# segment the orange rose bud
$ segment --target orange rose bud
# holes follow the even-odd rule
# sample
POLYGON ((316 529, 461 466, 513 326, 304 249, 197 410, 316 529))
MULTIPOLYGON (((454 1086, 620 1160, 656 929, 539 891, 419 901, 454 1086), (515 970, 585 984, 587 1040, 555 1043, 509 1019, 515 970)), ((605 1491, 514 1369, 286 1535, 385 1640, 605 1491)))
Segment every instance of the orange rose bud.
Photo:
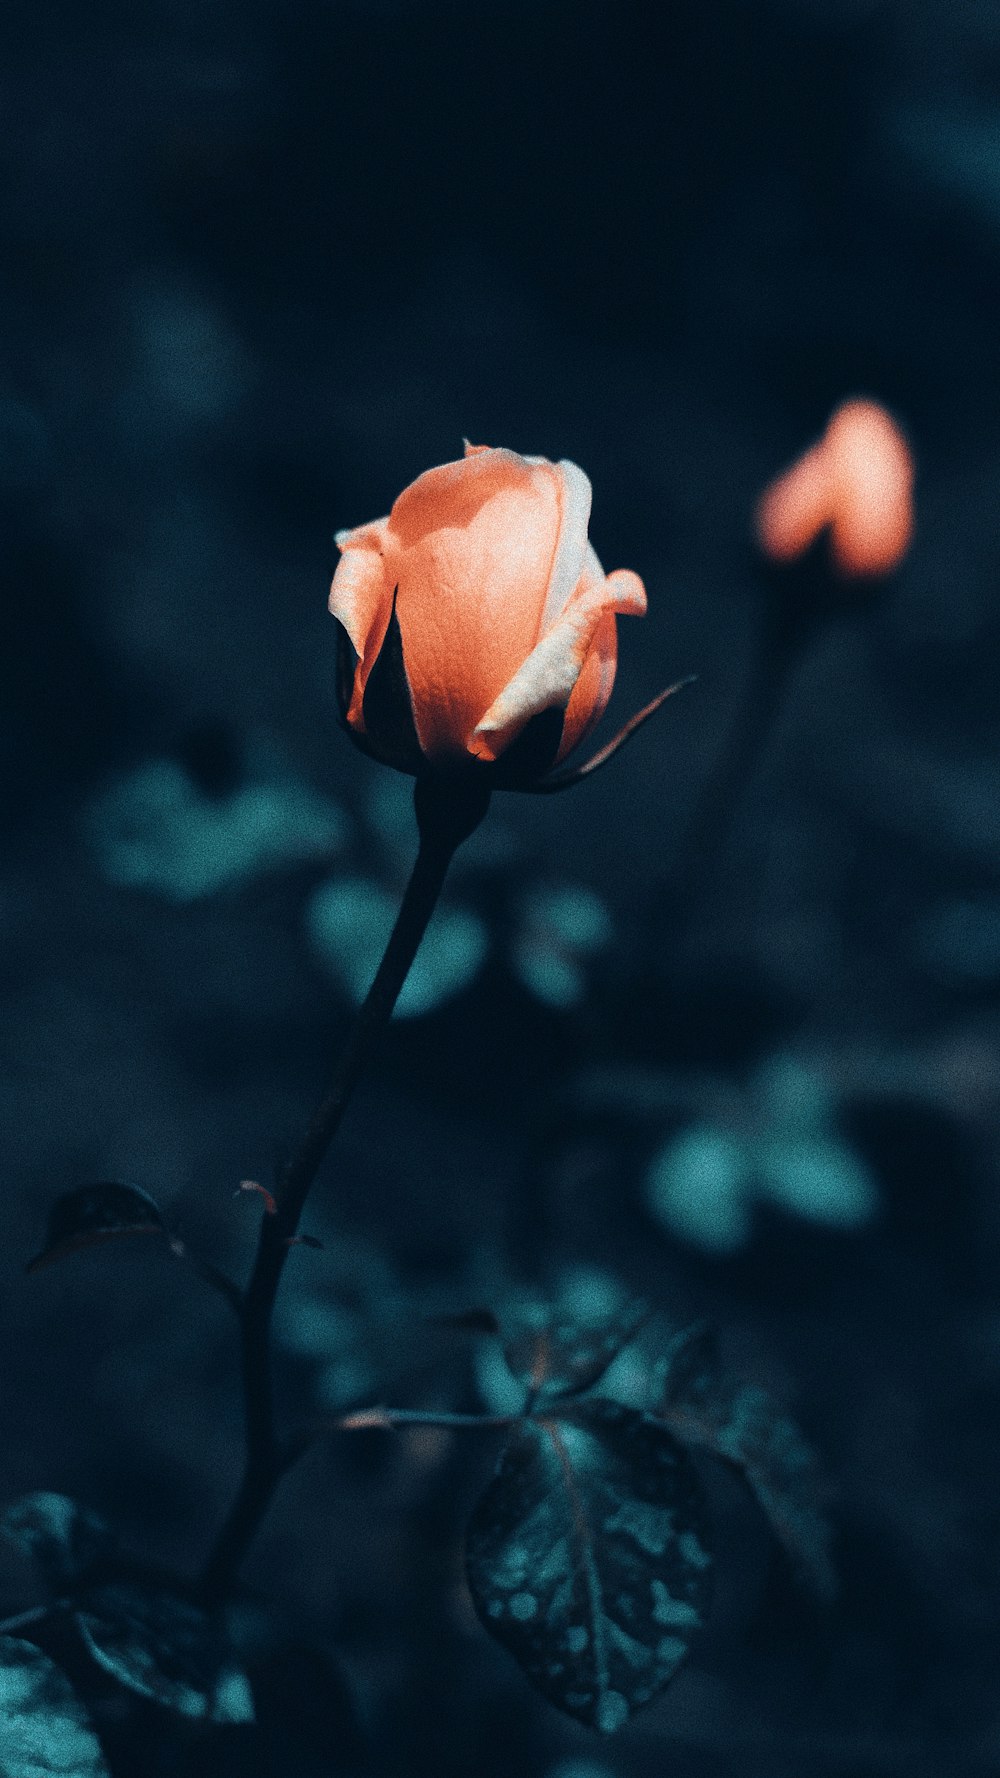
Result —
POLYGON ((757 535, 763 552, 777 562, 792 560, 805 552, 823 530, 829 529, 833 562, 844 576, 875 576, 887 574, 901 562, 909 546, 913 528, 913 463, 908 444, 891 416, 875 401, 857 398, 841 405, 832 416, 824 436, 766 490, 759 503, 756 516, 757 535))
POLYGON ((575 464, 519 455, 511 450, 466 445, 464 459, 428 470, 401 493, 387 518, 336 535, 341 554, 328 601, 341 629, 339 688, 343 718, 354 740, 370 755, 412 774, 478 766, 497 787, 531 788, 592 730, 610 699, 616 668, 616 614, 644 614, 647 596, 639 576, 623 569, 606 576, 587 538, 592 486, 575 464))

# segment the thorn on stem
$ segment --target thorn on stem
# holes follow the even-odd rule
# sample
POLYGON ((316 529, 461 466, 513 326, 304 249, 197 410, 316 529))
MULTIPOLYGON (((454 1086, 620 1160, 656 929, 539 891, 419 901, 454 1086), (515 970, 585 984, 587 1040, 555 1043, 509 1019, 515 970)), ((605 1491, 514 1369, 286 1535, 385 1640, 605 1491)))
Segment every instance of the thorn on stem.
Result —
POLYGON ((345 1431, 374 1429, 391 1430, 394 1426, 394 1419, 387 1410, 376 1407, 351 1413, 336 1421, 336 1429, 345 1431))

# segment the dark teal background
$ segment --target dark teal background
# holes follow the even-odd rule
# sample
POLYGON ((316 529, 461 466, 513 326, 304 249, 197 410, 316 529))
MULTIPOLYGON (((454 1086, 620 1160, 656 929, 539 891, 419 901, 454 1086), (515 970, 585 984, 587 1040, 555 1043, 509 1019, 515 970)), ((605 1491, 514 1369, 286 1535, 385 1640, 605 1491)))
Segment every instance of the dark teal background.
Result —
MULTIPOLYGON (((237 1270, 250 1256, 254 1207, 230 1196, 241 1177, 268 1178, 308 1114, 350 1009, 307 945, 302 911, 327 867, 308 863, 188 903, 107 882, 86 815, 113 775, 166 756, 223 800, 266 752, 360 823, 354 866, 399 883, 377 853, 376 780, 335 726, 333 629, 325 609, 335 530, 377 516, 421 469, 459 454, 462 437, 578 461, 594 482, 593 541, 604 563, 643 574, 650 615, 620 623, 619 719, 682 673, 700 676, 600 779, 562 799, 497 798, 497 854, 475 860, 460 894, 490 930, 491 957, 466 993, 394 1032, 339 1141, 312 1217, 328 1249, 299 1256, 320 1296, 412 1294, 415 1311, 596 1265, 675 1315, 712 1313, 736 1364, 793 1401, 831 1479, 844 1596, 828 1618, 801 1602, 743 1509, 723 1500, 717 1622, 665 1697, 608 1746, 561 1722, 471 1622, 460 1582, 460 1522, 493 1458, 486 1446, 369 1442, 313 1454, 287 1485, 248 1573, 326 1647, 339 1679, 302 1658, 277 1685, 260 1745, 184 1753, 197 1771, 416 1778, 774 1778, 995 1773, 998 1748, 997 1434, 1000 1429, 998 1210, 1000 339, 1000 17, 992 5, 903 0, 440 4, 6 2, 0 27, 0 969, 3 978, 3 1492, 60 1487, 122 1517, 135 1547, 190 1569, 224 1508, 238 1462, 235 1360, 223 1310, 161 1255, 122 1249, 24 1280, 52 1195, 96 1177, 127 1177, 154 1193, 190 1238, 237 1270), (882 399, 906 426, 918 465, 916 543, 902 571, 819 629, 796 669, 691 919, 675 922, 669 884, 682 837, 751 684, 766 587, 750 541, 758 493, 855 392, 882 399), (695 1116, 722 1126, 766 1059, 797 1048, 821 1059, 841 1142, 876 1182, 879 1214, 855 1233, 768 1205, 725 1255, 657 1222, 643 1183, 658 1145, 695 1116), (602 896, 615 936, 565 1010, 535 998, 508 963, 526 887, 565 878, 602 896)), ((475 1390, 462 1358, 409 1382, 407 1400, 469 1407, 475 1390)), ((149 1725, 127 1771, 177 1770, 177 1747, 149 1725)), ((306 1403, 309 1367, 288 1357, 288 1399, 306 1403)), ((10 1610, 30 1595, 11 1559, 10 1610)))

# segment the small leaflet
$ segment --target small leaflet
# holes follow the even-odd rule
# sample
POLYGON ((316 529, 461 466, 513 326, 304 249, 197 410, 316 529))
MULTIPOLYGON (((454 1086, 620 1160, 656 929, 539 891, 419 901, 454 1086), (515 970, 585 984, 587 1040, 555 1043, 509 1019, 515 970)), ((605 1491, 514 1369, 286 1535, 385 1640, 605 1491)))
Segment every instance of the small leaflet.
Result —
POLYGON ((486 1630, 509 1650, 526 1674, 553 1704, 598 1732, 613 1733, 665 1686, 687 1653, 693 1634, 704 1622, 710 1597, 711 1566, 704 1497, 691 1461, 661 1422, 635 1409, 597 1398, 561 1404, 518 1423, 502 1455, 497 1473, 475 1507, 467 1531, 467 1572, 474 1605, 486 1630))
POLYGON ((616 1314, 591 1325, 561 1314, 548 1303, 526 1305, 505 1329, 504 1356, 511 1373, 537 1401, 577 1395, 595 1386, 626 1345, 635 1337, 651 1314, 646 1303, 635 1302, 624 1305, 616 1314))
POLYGON ((667 1355, 663 1397, 658 1415, 681 1442, 720 1457, 741 1473, 800 1579, 819 1599, 828 1602, 836 1596, 837 1581, 830 1554, 830 1529, 822 1509, 822 1492, 815 1455, 791 1419, 781 1411, 765 1391, 755 1386, 729 1384, 720 1379, 714 1333, 705 1323, 698 1323, 678 1335, 667 1355))
POLYGON ((28 1264, 26 1269, 29 1275, 74 1252, 126 1236, 149 1235, 165 1236, 166 1230, 161 1213, 154 1200, 138 1188, 116 1182, 102 1182, 81 1187, 60 1196, 52 1205, 44 1247, 28 1264))
POLYGON ((128 1689, 184 1716, 225 1724, 246 1724, 255 1721, 252 1692, 222 1633, 211 1618, 183 1595, 123 1580, 94 1589, 82 1598, 74 1617, 90 1656, 108 1673, 128 1689))
POLYGON ((37 1646, 17 1638, 0 1636, 0 1778, 90 1778, 110 1778, 99 1741, 83 1707, 62 1671, 37 1646))
POLYGON ((0 1532, 16 1547, 35 1562, 47 1581, 57 1592, 76 1584, 114 1552, 117 1541, 116 1534, 103 1518, 69 1497, 54 1492, 38 1491, 19 1497, 0 1514, 0 1532))

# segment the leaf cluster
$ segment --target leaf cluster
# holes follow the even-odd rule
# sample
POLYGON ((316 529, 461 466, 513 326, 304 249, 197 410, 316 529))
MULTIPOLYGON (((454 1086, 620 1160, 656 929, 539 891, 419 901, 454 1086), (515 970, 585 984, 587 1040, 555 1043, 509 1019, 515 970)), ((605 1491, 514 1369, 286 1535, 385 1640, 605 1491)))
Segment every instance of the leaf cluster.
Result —
POLYGON ((702 1323, 678 1332, 651 1373, 657 1391, 648 1405, 628 1405, 598 1390, 615 1361, 650 1319, 645 1305, 628 1305, 612 1319, 590 1326, 528 1310, 505 1329, 496 1324, 509 1370, 526 1391, 523 1411, 514 1421, 495 1475, 473 1512, 467 1529, 467 1574, 476 1610, 486 1630, 504 1645, 550 1702, 601 1733, 613 1733, 668 1684, 706 1620, 711 1600, 712 1538, 704 1489, 690 1452, 699 1450, 721 1459, 742 1474, 800 1575, 821 1598, 830 1598, 835 1587, 811 1454, 798 1432, 760 1390, 731 1386, 721 1377, 712 1333, 702 1323))
MULTIPOLYGON (((732 1384, 722 1374, 712 1330, 703 1322, 675 1331, 665 1344, 648 1348, 656 1323, 647 1304, 623 1302, 600 1316, 524 1301, 501 1318, 488 1309, 443 1320, 501 1341, 506 1370, 521 1396, 520 1410, 499 1420, 508 1430, 496 1473, 476 1504, 466 1530, 467 1576, 480 1621, 552 1704, 601 1733, 612 1733, 667 1686, 707 1619, 712 1589, 712 1535, 704 1488, 693 1452, 717 1458, 741 1475, 799 1576, 821 1600, 833 1597, 835 1584, 813 1455, 792 1423, 758 1387, 732 1384), (648 1346, 624 1401, 615 1374, 643 1339, 648 1346)), ((174 1583, 138 1576, 118 1562, 115 1534, 96 1515, 60 1494, 37 1493, 13 1503, 0 1520, 0 1530, 35 1561, 86 1657, 127 1691, 188 1718, 231 1725, 254 1721, 252 1691, 217 1618, 174 1583)), ((46 1736, 59 1735, 79 1751, 62 1767, 70 1777, 103 1771, 99 1747, 68 1681, 41 1650, 8 1635, 0 1651, 0 1726, 9 1726, 11 1746, 33 1747, 36 1765, 46 1770, 46 1736)), ((193 1259, 147 1195, 132 1186, 104 1182, 63 1195, 53 1207, 47 1238, 30 1271, 91 1245, 140 1234, 162 1238, 179 1258, 193 1259)), ((345 1418, 343 1426, 406 1424, 420 1414, 374 1410, 345 1418)), ((213 1268, 197 1260, 197 1269, 228 1296, 235 1289, 213 1268)), ((0 1778, 26 1778, 31 1764, 3 1766, 0 1778)), ((453 1423, 497 1425, 474 1415, 450 1417, 453 1423)))
MULTIPOLYGON (((35 1492, 13 1502, 0 1517, 0 1532, 33 1562, 50 1593, 50 1606, 21 1615, 20 1626, 60 1619, 70 1635, 72 1648, 125 1691, 187 1718, 225 1725, 252 1724, 256 1716, 250 1684, 229 1644, 222 1622, 173 1583, 139 1573, 122 1562, 113 1528, 87 1508, 59 1493, 35 1492)), ((108 1768, 96 1730, 73 1684, 50 1654, 22 1636, 0 1635, 0 1778, 38 1778, 39 1773, 58 1772, 62 1778, 106 1778, 108 1768)))

